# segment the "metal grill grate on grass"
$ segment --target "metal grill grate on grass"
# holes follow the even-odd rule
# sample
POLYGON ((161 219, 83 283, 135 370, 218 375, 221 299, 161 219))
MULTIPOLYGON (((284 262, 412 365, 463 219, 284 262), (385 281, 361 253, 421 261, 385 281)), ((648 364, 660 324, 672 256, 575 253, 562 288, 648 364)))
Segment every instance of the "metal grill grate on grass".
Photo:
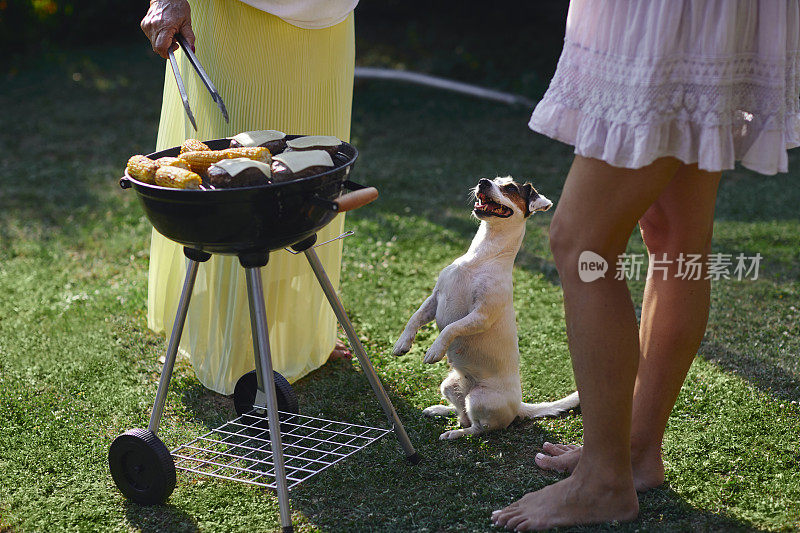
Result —
MULTIPOLYGON (((272 488, 276 488, 274 467, 267 415, 251 411, 171 451, 177 468, 185 471, 272 488)), ((282 443, 288 488, 296 485, 367 446, 392 430, 358 425, 289 413, 281 412, 280 417, 282 443)))

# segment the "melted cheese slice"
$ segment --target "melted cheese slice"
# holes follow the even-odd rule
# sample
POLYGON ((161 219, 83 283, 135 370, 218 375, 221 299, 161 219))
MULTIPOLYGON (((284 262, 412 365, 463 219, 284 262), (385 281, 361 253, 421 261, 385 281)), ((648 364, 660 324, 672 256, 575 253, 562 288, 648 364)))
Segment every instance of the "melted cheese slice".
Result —
POLYGON ((230 175, 235 177, 237 175, 241 172, 249 168, 257 168, 264 174, 266 178, 271 178, 271 172, 270 165, 257 161, 246 158, 224 159, 214 164, 214 166, 221 168, 230 175))
POLYGON ((286 152, 277 155, 273 157, 273 161, 278 161, 282 163, 294 173, 297 173, 310 167, 319 166, 333 167, 334 164, 330 156, 327 152, 320 150, 309 150, 311 151, 286 152))
POLYGON ((333 136, 305 136, 287 141, 287 146, 293 149, 301 150, 316 147, 336 147, 343 143, 341 140, 333 136))
POLYGON ((286 136, 285 133, 275 130, 259 130, 240 133, 232 138, 232 139, 237 141, 242 147, 250 147, 259 146, 264 143, 272 141, 276 141, 282 139, 286 136))

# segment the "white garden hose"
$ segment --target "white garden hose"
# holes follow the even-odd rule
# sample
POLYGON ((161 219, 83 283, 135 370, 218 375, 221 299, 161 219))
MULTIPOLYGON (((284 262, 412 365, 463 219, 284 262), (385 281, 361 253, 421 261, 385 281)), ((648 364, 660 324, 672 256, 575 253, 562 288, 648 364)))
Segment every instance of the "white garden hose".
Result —
POLYGON ((512 105, 519 105, 531 108, 535 106, 536 102, 524 96, 503 92, 474 85, 425 74, 407 71, 372 67, 355 67, 355 77, 362 79, 376 79, 400 81, 442 89, 500 102, 512 105))

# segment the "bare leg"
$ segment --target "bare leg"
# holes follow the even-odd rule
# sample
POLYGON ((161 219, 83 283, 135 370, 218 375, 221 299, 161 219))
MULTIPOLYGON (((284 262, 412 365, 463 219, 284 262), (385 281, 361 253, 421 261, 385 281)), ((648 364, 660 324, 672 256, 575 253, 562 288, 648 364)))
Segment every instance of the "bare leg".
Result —
MULTIPOLYGON (((681 165, 675 177, 640 220, 642 235, 649 252, 659 261, 667 260, 667 274, 656 270, 647 282, 644 293, 640 331, 641 355, 634 392, 631 438, 633 476, 637 490, 643 491, 662 484, 664 477, 661 446, 669 415, 704 334, 709 312, 710 282, 704 279, 705 271, 699 272, 700 279, 681 279, 678 270, 679 255, 700 254, 704 259, 710 250, 715 202, 720 174, 698 170, 696 165, 681 165)), ((581 446, 544 443, 545 454, 537 454, 535 461, 542 468, 562 472, 572 472, 581 456, 581 446)))
POLYGON ((710 251, 715 203, 720 174, 701 171, 692 165, 682 167, 672 182, 640 221, 643 239, 649 251, 658 260, 666 257, 669 266, 665 280, 662 273, 654 272, 645 287, 640 328, 641 357, 634 392, 631 440, 632 463, 637 490, 644 490, 660 485, 664 479, 661 446, 668 419, 689 369, 702 340, 707 324, 710 302, 710 281, 705 279, 705 269, 701 272, 698 279, 680 279, 678 271, 679 254, 702 254, 702 263, 710 251))
POLYGON ((617 255, 624 251, 631 233, 637 222, 658 197, 673 177, 679 165, 677 160, 665 158, 638 170, 615 168, 601 161, 576 156, 566 181, 562 196, 551 224, 551 246, 563 286, 568 338, 576 381, 581 398, 584 428, 584 450, 570 478, 527 495, 510 506, 492 515, 496 523, 511 529, 524 530, 619 520, 632 520, 639 514, 631 467, 630 440, 632 401, 639 357, 639 335, 632 301, 625 281, 614 279, 617 255), (582 282, 578 275, 578 259, 581 251, 590 250, 602 256, 609 264, 608 275, 592 282, 582 282))

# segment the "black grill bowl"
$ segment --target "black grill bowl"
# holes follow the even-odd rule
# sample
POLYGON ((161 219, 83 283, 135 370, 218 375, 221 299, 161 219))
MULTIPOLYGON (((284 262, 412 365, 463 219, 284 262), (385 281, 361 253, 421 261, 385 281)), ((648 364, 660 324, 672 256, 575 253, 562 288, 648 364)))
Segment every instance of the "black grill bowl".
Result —
MULTIPOLYGON (((293 181, 234 189, 194 190, 173 189, 144 183, 132 178, 126 173, 120 182, 123 188, 132 187, 136 192, 147 217, 155 229, 167 238, 188 247, 214 254, 237 255, 279 249, 299 242, 311 236, 330 222, 336 216, 336 206, 332 201, 341 195, 358 154, 357 149, 348 143, 343 143, 338 152, 332 156, 335 167, 327 172, 293 181)), ((179 155, 179 146, 147 155, 151 159, 179 155)), ((230 139, 218 139, 205 142, 213 150, 229 147, 230 139)))

